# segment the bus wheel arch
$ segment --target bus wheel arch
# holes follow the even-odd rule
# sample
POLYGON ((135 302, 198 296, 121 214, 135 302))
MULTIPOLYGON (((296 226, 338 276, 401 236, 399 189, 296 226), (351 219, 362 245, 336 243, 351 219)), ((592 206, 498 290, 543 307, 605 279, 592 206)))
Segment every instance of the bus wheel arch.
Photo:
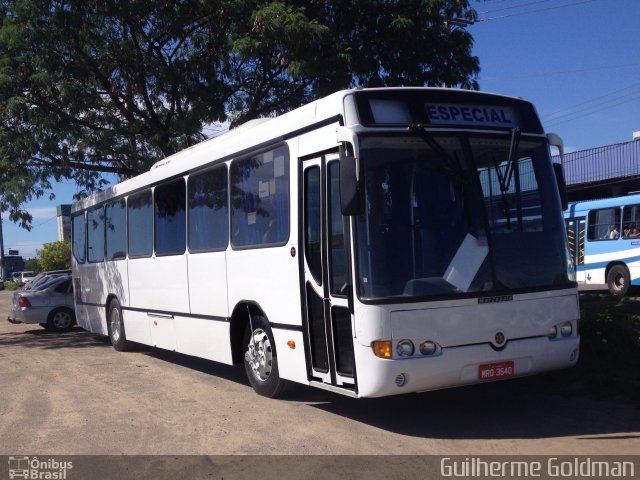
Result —
POLYGON ((614 296, 624 296, 628 291, 630 284, 630 273, 627 266, 623 263, 617 262, 608 265, 605 274, 607 286, 610 292, 614 296))
POLYGON ((231 318, 231 326, 232 352, 234 363, 244 363, 245 371, 250 384, 257 394, 271 398, 282 396, 289 389, 290 383, 280 378, 274 337, 268 319, 259 306, 253 302, 241 302, 235 308, 231 318))
POLYGON ((230 319, 230 339, 233 364, 240 364, 244 362, 244 339, 245 331, 249 322, 249 312, 252 317, 257 316, 266 317, 261 307, 256 303, 252 301, 241 301, 235 306, 230 319))

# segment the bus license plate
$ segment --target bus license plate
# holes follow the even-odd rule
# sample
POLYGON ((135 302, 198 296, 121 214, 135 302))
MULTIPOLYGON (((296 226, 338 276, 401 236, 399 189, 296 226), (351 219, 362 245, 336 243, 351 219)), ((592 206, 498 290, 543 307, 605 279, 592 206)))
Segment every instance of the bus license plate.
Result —
POLYGON ((479 380, 489 380, 494 379, 511 377, 515 375, 514 361, 506 361, 504 362, 480 365, 479 367, 478 374, 479 380))

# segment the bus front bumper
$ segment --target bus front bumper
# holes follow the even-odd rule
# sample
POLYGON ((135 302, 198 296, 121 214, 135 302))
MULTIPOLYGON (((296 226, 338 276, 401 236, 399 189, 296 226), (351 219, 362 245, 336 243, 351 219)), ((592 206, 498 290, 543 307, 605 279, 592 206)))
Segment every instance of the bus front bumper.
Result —
POLYGON ((576 364, 579 354, 579 336, 551 340, 546 337, 541 337, 510 341, 502 350, 496 351, 488 344, 484 344, 444 348, 438 355, 427 357, 412 357, 404 359, 382 359, 375 356, 371 348, 356 343, 358 390, 358 397, 376 397, 441 389, 490 381, 516 378, 553 370, 571 367, 576 364), (513 374, 496 378, 480 379, 481 366, 497 364, 510 364, 513 362, 513 374))

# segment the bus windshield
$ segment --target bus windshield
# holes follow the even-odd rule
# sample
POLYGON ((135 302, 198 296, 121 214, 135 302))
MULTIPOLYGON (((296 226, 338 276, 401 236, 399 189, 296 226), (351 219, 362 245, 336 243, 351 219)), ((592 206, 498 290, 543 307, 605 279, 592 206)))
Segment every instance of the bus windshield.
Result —
POLYGON ((356 254, 359 297, 363 299, 393 299, 459 295, 477 292, 488 293, 573 286, 573 274, 562 223, 561 209, 546 140, 523 135, 516 143, 511 134, 422 134, 360 138, 360 155, 365 186, 365 213, 356 218, 356 254))

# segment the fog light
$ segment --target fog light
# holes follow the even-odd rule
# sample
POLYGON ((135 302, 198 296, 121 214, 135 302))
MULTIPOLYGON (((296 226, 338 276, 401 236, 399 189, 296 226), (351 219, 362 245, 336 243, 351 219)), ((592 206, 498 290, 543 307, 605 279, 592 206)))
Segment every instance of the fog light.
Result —
POLYGON ((570 356, 570 362, 574 362, 577 358, 579 353, 579 349, 575 348, 577 349, 574 349, 570 356))
POLYGON ((374 353, 377 357, 385 359, 389 359, 392 357, 391 352, 391 341, 385 340, 381 341, 374 341, 372 345, 374 353))
POLYGON ((572 332, 572 325, 569 321, 568 323, 563 324, 560 328, 561 335, 564 337, 568 337, 571 336, 572 332))
POLYGON ((395 382, 398 387, 400 387, 404 386, 407 382, 407 378, 405 374, 401 373, 402 374, 398 374, 395 379, 395 382))
POLYGON ((421 354, 426 356, 431 355, 432 355, 436 352, 437 348, 436 344, 434 342, 430 341, 426 341, 422 343, 421 342, 419 349, 421 354))
POLYGON ((549 330, 548 334, 548 338, 552 339, 557 337, 558 331, 557 326, 552 326, 549 330))
POLYGON ((414 345, 412 341, 407 339, 405 339, 398 342, 396 349, 398 355, 402 357, 407 357, 413 355, 414 351, 414 345))

